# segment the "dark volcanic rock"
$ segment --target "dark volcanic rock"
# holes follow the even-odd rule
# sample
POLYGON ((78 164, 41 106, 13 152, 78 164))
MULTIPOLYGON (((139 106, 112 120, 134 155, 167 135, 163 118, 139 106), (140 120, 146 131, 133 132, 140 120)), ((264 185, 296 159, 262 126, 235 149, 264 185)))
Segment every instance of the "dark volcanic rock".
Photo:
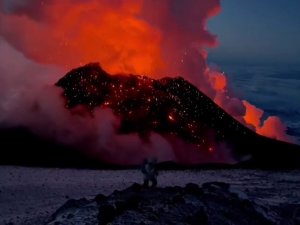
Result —
POLYGON ((54 213, 52 220, 48 225, 69 225, 73 224, 80 225, 92 224, 99 225, 106 224, 119 225, 132 224, 130 225, 155 224, 164 224, 219 225, 261 225, 286 224, 281 217, 280 210, 276 210, 266 206, 259 205, 245 198, 241 198, 239 194, 233 192, 228 184, 217 182, 203 184, 201 188, 195 184, 188 184, 184 187, 146 188, 136 184, 122 191, 115 191, 110 196, 99 195, 92 200, 88 201, 83 199, 79 200, 70 200, 54 213))
POLYGON ((299 167, 300 157, 300 146, 295 145, 260 136, 237 121, 216 104, 196 87, 181 77, 171 78, 153 79, 145 76, 133 75, 111 75, 102 69, 98 63, 93 63, 71 70, 55 84, 64 90, 63 95, 66 101, 66 107, 76 111, 76 106, 82 106, 87 110, 93 112, 97 107, 108 108, 120 119, 120 126, 118 132, 122 134, 134 133, 146 140, 151 132, 159 133, 165 137, 178 137, 191 145, 184 154, 180 154, 181 163, 193 163, 202 162, 204 154, 210 157, 212 152, 224 151, 224 144, 229 147, 238 161, 248 154, 253 156, 249 164, 261 167, 281 167, 288 168, 299 167), (201 154, 194 154, 194 152, 201 152, 201 154))
MULTIPOLYGON (((119 134, 137 133, 147 145, 150 133, 158 133, 171 142, 175 140, 183 140, 188 143, 189 148, 178 148, 177 157, 180 164, 173 162, 165 162, 159 165, 160 169, 208 168, 212 169, 225 168, 232 168, 232 165, 198 164, 206 157, 214 160, 216 152, 223 156, 224 147, 232 153, 238 161, 246 158, 250 160, 236 164, 236 168, 263 168, 272 169, 277 168, 284 169, 300 167, 300 146, 270 139, 256 134, 238 122, 190 83, 182 78, 172 78, 152 79, 148 77, 135 75, 111 75, 107 73, 97 64, 88 64, 88 65, 72 70, 55 84, 62 88, 65 101, 71 113, 82 113, 81 109, 91 111, 80 116, 92 116, 92 112, 98 107, 109 108, 120 119, 119 134), (76 106, 80 106, 77 112, 76 106)), ((43 137, 27 128, 21 127, 1 127, 0 132, 0 165, 18 165, 48 167, 105 168, 124 168, 124 166, 107 164, 98 157, 88 156, 85 145, 74 147, 62 145, 52 138, 43 137)))

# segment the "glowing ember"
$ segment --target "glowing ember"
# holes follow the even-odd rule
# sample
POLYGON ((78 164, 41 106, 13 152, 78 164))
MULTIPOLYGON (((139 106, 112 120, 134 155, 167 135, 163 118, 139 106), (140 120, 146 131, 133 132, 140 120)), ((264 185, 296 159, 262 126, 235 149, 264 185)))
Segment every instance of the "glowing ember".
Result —
POLYGON ((243 140, 244 135, 253 133, 235 120, 219 107, 209 98, 201 92, 195 86, 181 78, 163 78, 159 80, 155 80, 144 76, 122 75, 110 75, 100 68, 99 64, 90 64, 71 71, 63 78, 57 82, 57 86, 64 88, 64 95, 67 99, 66 106, 71 109, 79 105, 84 105, 91 111, 102 105, 111 108, 114 114, 121 118, 121 122, 119 130, 120 133, 138 133, 146 138, 150 132, 155 132, 165 135, 175 136, 179 137, 203 151, 208 150, 211 154, 216 149, 211 146, 216 146, 220 143, 231 143, 236 138, 243 140))
MULTIPOLYGON (((200 1, 184 1, 120 0, 116 1, 106 0, 73 1, 69 0, 34 0, 30 1, 6 1, 11 3, 10 11, 4 10, 5 4, 0 4, 0 35, 12 46, 28 58, 38 63, 49 65, 49 64, 68 69, 76 67, 92 61, 99 61, 109 73, 144 74, 152 78, 161 78, 167 74, 173 76, 180 75, 193 84, 227 112, 241 122, 245 119, 246 123, 251 125, 255 124, 254 129, 257 133, 283 140, 290 141, 285 132, 285 126, 277 119, 266 120, 267 127, 255 126, 259 123, 265 124, 261 119, 260 110, 249 112, 249 107, 241 101, 228 94, 226 77, 224 73, 211 70, 207 65, 207 56, 206 47, 215 47, 217 43, 216 36, 207 31, 207 20, 211 17, 217 15, 221 9, 220 0, 200 1), (248 109, 245 116, 245 106, 248 109)), ((89 90, 90 94, 97 92, 97 87, 90 85, 89 90)), ((143 77, 136 86, 143 85, 143 77)), ((83 84, 87 81, 83 78, 79 81, 83 84)), ((150 96, 148 101, 156 101, 150 96)), ((133 92, 137 87, 132 87, 133 92)), ((89 104, 93 106, 93 101, 89 104)))
POLYGON ((172 121, 174 121, 174 117, 171 115, 169 115, 168 118, 172 121))
POLYGON ((255 149, 268 149, 269 144, 262 144, 273 141, 257 135, 253 132, 286 141, 285 128, 278 118, 270 117, 263 121, 259 110, 233 96, 227 88, 228 84, 225 74, 221 71, 215 71, 208 66, 206 49, 217 45, 216 35, 210 33, 207 29, 207 20, 220 11, 220 0, 100 0, 0 0, 0 27, 1 43, 7 44, 9 48, 1 48, 2 63, 0 89, 1 105, 5 106, 0 112, 3 124, 25 127, 50 139, 71 145, 106 162, 121 164, 139 164, 148 156, 154 156, 161 160, 173 160, 182 163, 219 162, 231 162, 239 158, 235 155, 238 151, 251 152, 255 149), (108 74, 97 65, 93 64, 73 70, 57 83, 64 91, 65 105, 71 113, 62 107, 57 88, 51 87, 58 73, 51 69, 66 71, 92 61, 99 61, 108 74), (147 76, 123 75, 109 75, 109 74, 138 74, 147 76), (248 126, 252 131, 242 125, 248 126), (167 75, 172 77, 162 78, 167 75))

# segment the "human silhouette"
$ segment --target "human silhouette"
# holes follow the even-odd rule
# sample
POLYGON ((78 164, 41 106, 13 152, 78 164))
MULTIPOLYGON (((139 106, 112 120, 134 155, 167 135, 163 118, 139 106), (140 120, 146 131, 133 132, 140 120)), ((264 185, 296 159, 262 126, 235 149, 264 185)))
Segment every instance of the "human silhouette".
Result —
POLYGON ((142 172, 144 177, 144 182, 143 186, 146 187, 156 187, 157 185, 157 180, 158 172, 156 166, 157 162, 158 161, 154 158, 150 159, 145 159, 141 169, 142 172), (150 184, 151 182, 151 186, 150 184))

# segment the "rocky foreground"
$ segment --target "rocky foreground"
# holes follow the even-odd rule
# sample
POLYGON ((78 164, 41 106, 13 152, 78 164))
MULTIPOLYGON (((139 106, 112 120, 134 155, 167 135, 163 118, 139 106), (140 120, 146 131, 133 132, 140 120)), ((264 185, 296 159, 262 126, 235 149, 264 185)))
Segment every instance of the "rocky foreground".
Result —
POLYGON ((69 200, 53 214, 51 220, 47 225, 100 225, 104 224, 121 225, 129 224, 136 225, 164 224, 219 225, 223 224, 238 225, 276 225, 300 224, 300 214, 299 205, 285 205, 273 207, 264 205, 261 205, 247 199, 245 194, 233 191, 229 184, 218 182, 204 183, 201 188, 195 184, 188 184, 184 187, 148 188, 144 188, 138 184, 134 184, 130 187, 121 191, 115 191, 111 195, 107 196, 100 194, 91 200, 84 199, 74 200, 69 200))

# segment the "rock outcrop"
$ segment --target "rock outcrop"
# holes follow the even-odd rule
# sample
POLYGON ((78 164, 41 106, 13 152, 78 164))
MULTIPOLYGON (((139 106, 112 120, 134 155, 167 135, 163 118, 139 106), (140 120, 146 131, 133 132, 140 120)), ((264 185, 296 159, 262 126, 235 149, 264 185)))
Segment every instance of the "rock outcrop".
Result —
POLYGON ((229 184, 217 182, 203 184, 201 188, 195 184, 188 184, 184 187, 144 188, 138 184, 134 184, 130 187, 121 191, 114 191, 110 196, 105 196, 100 194, 91 200, 84 199, 74 200, 70 200, 67 202, 53 214, 52 218, 48 225, 100 225, 104 224, 119 225, 150 225, 154 224, 209 225, 262 225, 285 224, 296 224, 297 215, 284 220, 282 212, 278 209, 260 205, 248 199, 241 193, 232 191, 229 184))

